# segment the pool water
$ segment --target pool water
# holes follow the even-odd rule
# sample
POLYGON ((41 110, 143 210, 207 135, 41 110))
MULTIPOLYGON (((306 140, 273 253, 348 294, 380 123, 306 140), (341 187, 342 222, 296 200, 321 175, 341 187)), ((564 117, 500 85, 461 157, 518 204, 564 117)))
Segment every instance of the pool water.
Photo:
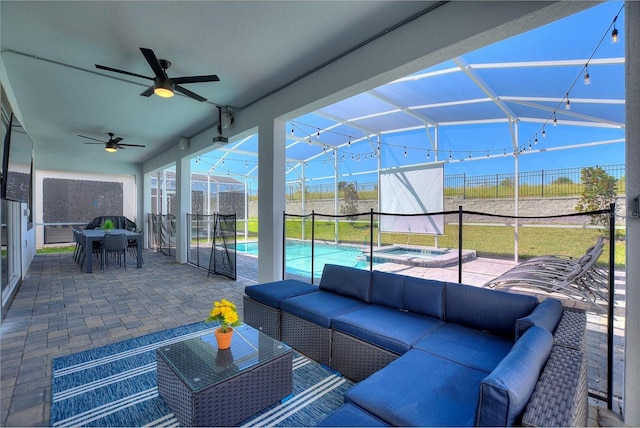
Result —
MULTIPOLYGON (((314 248, 314 255, 315 259, 313 268, 315 277, 320 277, 325 264, 332 264, 367 269, 369 268, 369 263, 365 258, 361 249, 353 246, 335 244, 315 243, 314 248)), ((287 241, 285 250, 286 266, 287 273, 304 277, 310 277, 311 267, 311 243, 299 241, 287 241)), ((236 243, 236 250, 239 252, 258 256, 258 242, 251 242, 249 243, 236 243)))

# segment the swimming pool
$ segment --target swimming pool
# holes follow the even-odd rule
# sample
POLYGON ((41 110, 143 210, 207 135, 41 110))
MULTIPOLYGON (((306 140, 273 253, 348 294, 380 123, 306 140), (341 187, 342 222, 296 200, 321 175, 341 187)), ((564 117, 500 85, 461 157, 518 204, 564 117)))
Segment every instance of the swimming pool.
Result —
MULTIPOLYGON (((313 268, 315 277, 320 277, 325 264, 332 264, 367 269, 369 268, 369 262, 364 256, 362 248, 357 246, 349 245, 318 243, 316 242, 314 246, 314 264, 313 268)), ((310 278, 311 266, 311 243, 307 241, 303 241, 287 240, 285 250, 286 272, 290 274, 310 278)), ((258 242, 249 242, 247 243, 236 243, 236 249, 238 252, 258 256, 258 242)))
MULTIPOLYGON (((420 267, 445 267, 452 266, 458 263, 458 251, 446 249, 396 244, 373 249, 373 267, 386 262, 420 267)), ((313 268, 315 277, 320 277, 325 263, 368 269, 370 261, 369 247, 339 244, 316 243, 314 247, 315 262, 313 268)), ((285 253, 287 273, 304 277, 310 277, 311 265, 311 242, 305 241, 287 240, 285 253)), ((258 243, 253 241, 248 243, 238 243, 235 248, 239 252, 258 256, 258 243)), ((463 262, 475 259, 476 255, 475 250, 463 250, 463 262)))

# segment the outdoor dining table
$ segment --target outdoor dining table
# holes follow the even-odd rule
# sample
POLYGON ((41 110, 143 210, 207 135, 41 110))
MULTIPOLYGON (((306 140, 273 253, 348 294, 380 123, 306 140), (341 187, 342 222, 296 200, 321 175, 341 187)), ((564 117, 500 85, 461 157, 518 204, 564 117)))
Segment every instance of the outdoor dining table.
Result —
MULTIPOLYGON (((83 229, 82 232, 86 238, 86 247, 88 250, 86 260, 87 273, 91 273, 92 271, 93 258, 90 250, 93 248, 93 242, 100 242, 107 232, 103 229, 83 229)), ((121 229, 113 229, 108 232, 110 234, 120 234, 125 233, 127 240, 131 239, 135 239, 137 243, 137 268, 142 268, 142 248, 143 244, 142 237, 142 233, 121 229)))

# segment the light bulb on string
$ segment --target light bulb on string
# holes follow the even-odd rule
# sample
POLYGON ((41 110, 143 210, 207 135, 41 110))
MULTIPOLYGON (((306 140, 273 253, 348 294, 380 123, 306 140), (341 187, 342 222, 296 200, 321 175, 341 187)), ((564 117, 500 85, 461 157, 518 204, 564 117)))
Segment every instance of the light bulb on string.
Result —
POLYGON ((449 156, 449 160, 452 160, 452 153, 450 150, 449 156))
POLYGON ((407 150, 405 145, 404 150, 404 157, 407 157, 408 155, 407 150))
POLYGON ((618 39, 619 34, 617 29, 615 26, 615 19, 614 21, 614 27, 611 34, 611 40, 613 44, 617 43, 619 38, 618 39))
POLYGON ((567 110, 567 111, 571 109, 571 106, 568 94, 567 95, 566 97, 565 110, 567 110))
POLYGON ((486 157, 489 158, 490 156, 489 152, 487 149, 487 153, 486 157))
POLYGON ((557 120, 555 112, 554 111, 553 118, 553 126, 557 126, 558 122, 557 124, 557 120))
POLYGON ((351 137, 349 137, 348 143, 348 147, 350 147, 351 143, 351 137))
POLYGON ((294 135, 294 129, 292 126, 291 131, 291 135, 294 135))
POLYGON ((503 149, 503 156, 507 157, 505 156, 507 156, 506 149, 503 149))
POLYGON ((469 151, 469 155, 468 156, 470 160, 472 156, 471 154, 471 151, 469 151))
POLYGON ((427 157, 426 155, 427 159, 430 159, 430 150, 427 150, 427 157))
POLYGON ((545 138, 546 138, 546 131, 543 125, 542 133, 542 137, 545 138))
POLYGON ((591 83, 590 76, 588 70, 588 64, 586 64, 585 67, 585 72, 583 82, 584 80, 584 85, 588 85, 591 83))
POLYGON ((537 145, 538 143, 538 138, 537 133, 536 133, 534 141, 534 144, 537 145))

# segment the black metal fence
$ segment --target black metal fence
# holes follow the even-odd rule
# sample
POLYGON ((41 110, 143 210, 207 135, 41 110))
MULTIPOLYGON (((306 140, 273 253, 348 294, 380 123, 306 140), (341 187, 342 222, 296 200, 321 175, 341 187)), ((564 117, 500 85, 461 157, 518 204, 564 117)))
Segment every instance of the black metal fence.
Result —
POLYGON ((236 267, 236 214, 187 214, 187 227, 189 247, 187 258, 187 263, 206 269, 211 273, 223 275, 235 280, 237 276, 236 267))
MULTIPOLYGON (((581 176, 582 167, 574 168, 555 169, 520 172, 519 177, 519 196, 523 198, 532 197, 547 197, 580 196, 582 191, 581 176)), ((511 198, 515 197, 515 173, 494 174, 475 176, 463 173, 459 174, 444 175, 444 192, 446 197, 461 197, 465 199, 478 199, 511 198)), ((304 189, 307 200, 333 198, 335 191, 335 185, 331 184, 306 185, 304 189)), ((353 184, 360 199, 377 199, 377 182, 344 181, 343 184, 353 184)), ((625 194, 625 164, 600 166, 606 173, 614 177, 617 181, 617 194, 625 194)), ((301 200, 301 183, 292 182, 286 184, 287 200, 301 200)))

